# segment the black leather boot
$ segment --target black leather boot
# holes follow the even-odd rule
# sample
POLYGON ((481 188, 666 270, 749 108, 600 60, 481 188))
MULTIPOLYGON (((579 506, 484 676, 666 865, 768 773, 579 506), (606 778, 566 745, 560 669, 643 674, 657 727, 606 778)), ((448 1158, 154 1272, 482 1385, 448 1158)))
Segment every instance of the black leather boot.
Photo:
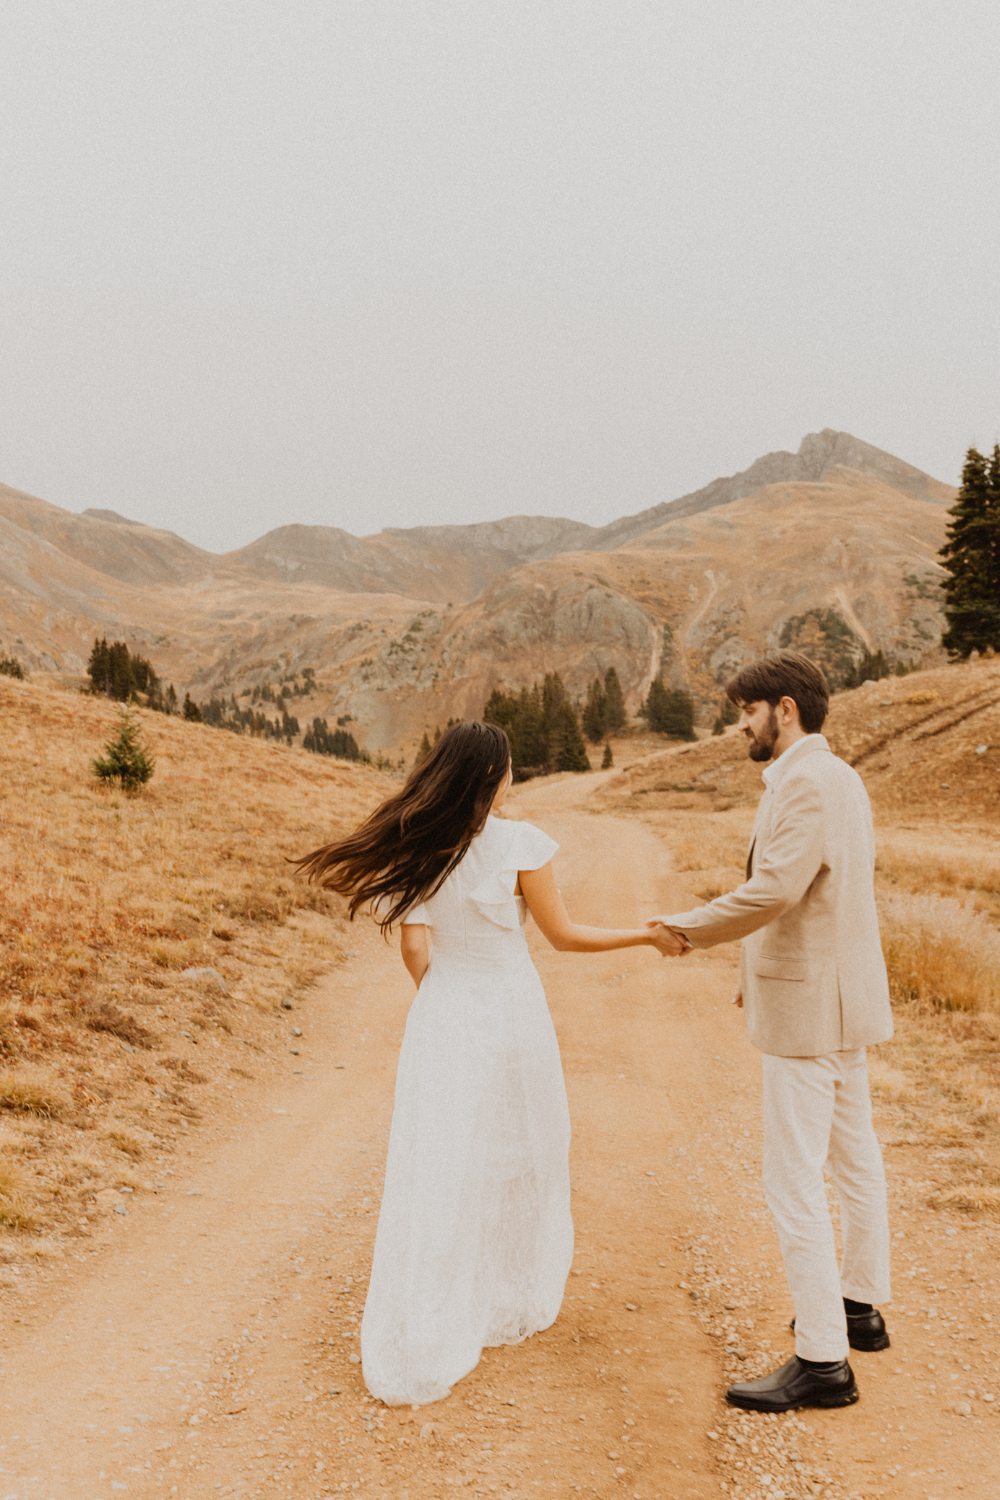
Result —
POLYGON ((849 1362, 845 1360, 823 1370, 810 1369, 794 1355, 786 1364, 768 1376, 752 1382, 735 1384, 728 1390, 726 1399, 732 1405, 748 1410, 770 1412, 782 1412, 802 1407, 836 1408, 858 1402, 859 1394, 849 1362))
MULTIPOLYGON (((883 1317, 877 1309, 873 1309, 859 1314, 846 1313, 848 1341, 851 1348, 863 1352, 876 1352, 890 1347, 890 1340, 883 1317)), ((789 1325, 793 1333, 795 1328, 794 1317, 789 1325)))

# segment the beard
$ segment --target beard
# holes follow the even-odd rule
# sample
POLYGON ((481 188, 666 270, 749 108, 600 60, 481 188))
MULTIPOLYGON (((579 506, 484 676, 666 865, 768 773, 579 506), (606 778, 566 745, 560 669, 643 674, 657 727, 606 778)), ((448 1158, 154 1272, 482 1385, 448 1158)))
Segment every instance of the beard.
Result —
POLYGON ((758 737, 752 733, 748 733, 749 749, 749 758, 755 762, 767 762, 772 758, 774 747, 780 731, 777 719, 776 710, 772 707, 767 726, 758 737))

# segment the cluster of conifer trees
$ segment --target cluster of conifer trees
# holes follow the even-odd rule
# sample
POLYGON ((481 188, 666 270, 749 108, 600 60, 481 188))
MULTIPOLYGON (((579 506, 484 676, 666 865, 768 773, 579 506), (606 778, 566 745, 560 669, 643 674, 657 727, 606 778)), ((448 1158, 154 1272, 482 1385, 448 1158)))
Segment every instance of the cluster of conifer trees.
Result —
POLYGON ((340 727, 330 732, 326 719, 317 717, 313 719, 311 728, 306 730, 303 740, 303 745, 306 750, 316 753, 355 761, 361 759, 362 753, 352 734, 340 727))
POLYGON ((1000 446, 996 445, 988 458, 974 448, 968 449, 958 498, 951 509, 946 543, 940 553, 943 564, 950 576, 944 583, 946 629, 941 643, 954 659, 967 659, 973 650, 1000 652, 1000 446))
POLYGON ((260 710, 255 711, 252 707, 241 709, 234 695, 228 701, 212 697, 208 702, 197 706, 189 698, 185 699, 184 716, 231 732, 269 740, 283 740, 290 746, 301 731, 297 717, 288 714, 282 703, 281 717, 271 720, 260 710))
POLYGON ((92 692, 124 703, 145 701, 145 707, 168 714, 177 712, 177 696, 172 684, 164 689, 150 662, 138 654, 131 653, 125 642, 115 641, 110 644, 104 637, 95 640, 88 663, 87 674, 90 679, 92 692))
POLYGON ((692 741, 697 738, 694 729, 694 699, 688 691, 681 689, 668 689, 659 676, 651 683, 646 699, 639 709, 640 716, 645 718, 650 729, 676 739, 692 741))
POLYGON ((512 764, 515 780, 525 780, 532 776, 560 771, 587 771, 591 769, 575 709, 558 674, 546 674, 541 686, 536 682, 531 689, 522 688, 518 694, 509 694, 498 688, 492 693, 484 711, 484 720, 504 728, 510 738, 512 750, 512 764))
POLYGON ((608 668, 603 680, 598 675, 590 682, 582 715, 582 730, 591 743, 598 743, 607 735, 619 732, 627 726, 627 715, 621 685, 614 666, 608 668))

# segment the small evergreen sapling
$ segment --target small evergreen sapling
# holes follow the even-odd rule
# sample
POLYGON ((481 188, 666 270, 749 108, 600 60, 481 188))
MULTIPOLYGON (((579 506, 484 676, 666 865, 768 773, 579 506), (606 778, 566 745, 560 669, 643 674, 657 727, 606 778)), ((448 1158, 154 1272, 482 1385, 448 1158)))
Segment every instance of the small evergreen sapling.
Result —
POLYGON ((141 740, 139 723, 127 709, 119 711, 119 726, 117 735, 105 744, 105 756, 96 758, 91 763, 95 775, 102 781, 118 781, 125 792, 133 792, 151 779, 155 768, 155 760, 141 740))
POLYGON ((609 740, 605 745, 604 752, 601 764, 601 769, 605 770, 613 767, 613 761, 612 748, 609 740))

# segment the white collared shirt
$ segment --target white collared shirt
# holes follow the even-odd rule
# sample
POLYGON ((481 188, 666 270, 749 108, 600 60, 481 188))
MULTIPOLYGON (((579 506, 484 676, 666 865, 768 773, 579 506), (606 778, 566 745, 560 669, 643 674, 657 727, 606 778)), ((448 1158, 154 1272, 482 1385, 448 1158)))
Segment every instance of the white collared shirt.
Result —
POLYGON ((770 789, 774 789, 787 768, 791 758, 806 747, 830 749, 824 734, 818 733, 811 733, 796 741, 776 759, 765 765, 762 771, 762 779, 770 789))

